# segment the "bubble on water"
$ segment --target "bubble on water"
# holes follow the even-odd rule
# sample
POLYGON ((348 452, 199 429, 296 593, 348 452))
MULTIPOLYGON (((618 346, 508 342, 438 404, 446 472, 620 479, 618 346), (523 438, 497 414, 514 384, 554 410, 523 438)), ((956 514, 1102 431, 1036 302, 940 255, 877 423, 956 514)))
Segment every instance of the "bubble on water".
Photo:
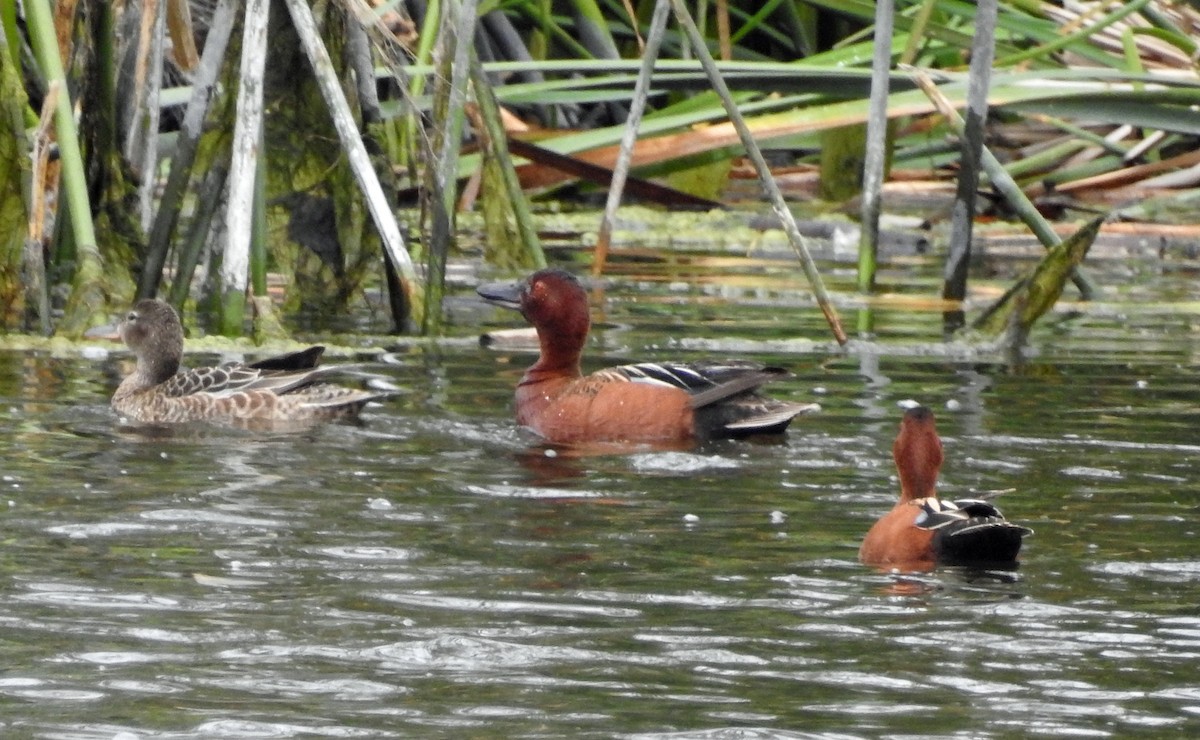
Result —
POLYGON ((388 499, 381 497, 376 498, 369 498, 367 504, 368 508, 374 510, 388 510, 394 507, 388 499))

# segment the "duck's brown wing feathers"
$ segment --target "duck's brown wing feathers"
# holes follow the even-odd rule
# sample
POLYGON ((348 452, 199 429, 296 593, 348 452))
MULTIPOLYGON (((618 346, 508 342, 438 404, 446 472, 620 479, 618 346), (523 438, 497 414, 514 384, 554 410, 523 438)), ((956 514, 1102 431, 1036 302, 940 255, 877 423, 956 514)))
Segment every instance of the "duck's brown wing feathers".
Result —
POLYGON ((315 346, 299 351, 271 357, 248 364, 230 363, 219 366, 182 370, 161 384, 162 393, 169 397, 182 397, 197 393, 226 394, 252 390, 262 390, 281 395, 314 383, 326 370, 317 366, 324 351, 324 346, 315 346))

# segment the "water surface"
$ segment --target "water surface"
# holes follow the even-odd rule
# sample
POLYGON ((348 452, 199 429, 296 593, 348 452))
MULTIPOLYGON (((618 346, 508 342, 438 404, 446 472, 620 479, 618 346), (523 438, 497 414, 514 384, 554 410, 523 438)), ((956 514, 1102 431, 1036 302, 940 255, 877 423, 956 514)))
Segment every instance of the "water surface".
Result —
MULTIPOLYGON (((1050 316, 1021 363, 939 347, 938 314, 882 305, 873 314, 876 343, 831 355, 817 312, 787 291, 802 284, 794 270, 765 289, 742 287, 739 279, 691 281, 689 269, 618 278, 598 301, 589 365, 730 352, 788 365, 796 376, 773 387, 774 395, 823 405, 777 444, 722 442, 698 449, 581 457, 546 449, 512 426, 510 395, 529 354, 480 348, 473 339, 481 329, 518 325, 518 317, 477 306, 462 288, 453 339, 434 344, 400 343, 367 362, 404 394, 366 411, 363 424, 334 424, 294 434, 258 434, 205 427, 155 434, 119 424, 106 405, 128 358, 0 352, 3 538, 0 610, 0 726, 7 736, 58 738, 465 737, 843 737, 1181 736, 1200 732, 1200 573, 1195 316, 1121 287, 1081 314, 1050 316), (874 572, 855 562, 859 540, 897 494, 890 447, 906 398, 934 407, 947 451, 942 493, 960 495, 1001 490, 1004 513, 1034 529, 1015 574, 947 570, 914 577, 874 572), (820 338, 807 351, 793 337, 820 338)), ((1140 291, 1195 301, 1187 276, 1165 270, 1140 291)), ((927 294, 929 279, 895 283, 895 296, 927 294)))

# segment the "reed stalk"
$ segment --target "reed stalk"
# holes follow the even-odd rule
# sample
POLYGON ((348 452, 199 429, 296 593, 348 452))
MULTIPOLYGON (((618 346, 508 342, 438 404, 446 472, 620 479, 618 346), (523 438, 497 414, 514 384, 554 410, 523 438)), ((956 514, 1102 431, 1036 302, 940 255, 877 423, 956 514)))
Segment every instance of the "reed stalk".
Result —
POLYGON ((539 239, 537 229, 511 159, 498 105, 490 83, 477 56, 471 55, 471 81, 478 112, 477 134, 488 156, 484 165, 497 175, 489 181, 489 185, 498 186, 502 193, 486 192, 485 197, 492 203, 491 212, 502 211, 495 220, 506 234, 514 230, 525 264, 536 269, 545 268, 547 263, 539 239))
POLYGON ((65 206, 59 210, 59 218, 66 217, 76 253, 76 271, 60 330, 69 335, 80 334, 103 309, 104 295, 101 285, 104 269, 95 234, 85 168, 73 112, 73 106, 61 60, 51 11, 47 0, 28 0, 24 5, 33 50, 47 84, 60 86, 55 109, 55 124, 61 167, 65 206))
POLYGON ((604 13, 595 0, 570 0, 568 4, 573 13, 579 40, 595 59, 619 59, 620 55, 616 44, 608 27, 608 23, 604 13))
POLYGON ((191 16, 189 0, 165 0, 167 28, 171 40, 172 54, 173 61, 182 69, 188 72, 193 72, 199 64, 200 55, 195 46, 194 28, 191 16))
POLYGON ((1054 306, 1061 294, 1067 280, 1082 261, 1098 235, 1106 216, 1101 215, 1084 224, 1078 231, 1048 250, 1036 266, 1018 279, 1003 295, 983 311, 972 327, 978 331, 992 336, 1004 332, 1007 345, 1015 349, 1023 344, 1036 321, 1054 306))
MULTIPOLYGON (((407 112, 418 110, 414 101, 424 83, 423 76, 410 77, 407 70, 411 61, 409 51, 404 48, 384 22, 381 14, 364 0, 337 0, 347 15, 355 20, 368 35, 381 63, 390 73, 401 95, 405 97, 407 112)), ((415 165, 417 147, 416 142, 423 141, 419 115, 408 115, 396 123, 387 122, 383 139, 391 162, 411 168, 415 165)), ((426 49, 436 35, 433 28, 422 28, 417 36, 418 50, 414 56, 418 62, 428 59, 419 49, 426 49)), ((426 7, 426 20, 438 18, 437 0, 432 0, 426 7)), ((394 316, 399 326, 407 322, 411 311, 407 307, 402 314, 394 316)), ((375 83, 374 71, 369 75, 365 75, 359 84, 375 83)), ((411 245, 411 259, 419 259, 419 245, 411 245)), ((409 299, 401 294, 395 304, 403 303, 409 299)), ((395 267, 388 266, 388 270, 395 274, 395 267)), ((400 287, 398 279, 395 284, 400 287)))
POLYGON ((182 310, 188 297, 193 276, 199 263, 201 254, 210 234, 210 227, 219 208, 229 173, 228 168, 222 164, 216 164, 208 171, 199 186, 196 196, 196 204, 187 230, 181 244, 174 279, 169 292, 168 300, 178 310, 182 310))
MULTIPOLYGON (((975 20, 974 35, 968 81, 965 122, 962 128, 959 168, 955 200, 952 207, 950 249, 945 266, 942 295, 944 299, 961 302, 965 298, 981 158, 984 147, 983 137, 988 107, 987 99, 995 50, 994 38, 998 11, 998 0, 979 0, 975 20)), ((957 330, 964 324, 963 311, 958 308, 944 313, 947 331, 957 330)))
POLYGON ((736 129, 749 157, 754 165, 760 180, 766 190, 773 207, 813 289, 814 295, 838 343, 844 345, 848 340, 834 307, 825 288, 816 265, 796 224, 794 217, 769 169, 753 135, 749 130, 700 33, 682 0, 670 0, 674 9, 676 17, 688 36, 693 49, 705 70, 714 89, 722 101, 732 124, 736 129))
MULTIPOLYGON (((1060 243, 1061 239, 989 149, 985 146, 980 149, 980 161, 994 188, 1003 196, 1019 217, 1031 230, 1047 250, 1060 243)), ((954 107, 941 92, 927 74, 913 68, 905 68, 920 88, 946 120, 948 126, 959 136, 963 136, 965 123, 954 107)), ((1071 278, 1085 300, 1094 295, 1095 288, 1090 279, 1081 269, 1074 269, 1071 278)))
POLYGON ((20 37, 17 22, 16 2, 5 2, 0 4, 0 32, 4 37, 3 41, 4 45, 0 51, 8 56, 13 69, 17 70, 21 69, 20 58, 20 37))
POLYGON ((304 0, 286 0, 286 4, 303 49, 311 65, 321 93, 330 112, 338 137, 383 243, 386 255, 399 275, 402 291, 415 323, 421 322, 422 284, 404 243, 399 226, 376 173, 328 53, 320 39, 310 7, 304 0))
MULTIPOLYGON (((267 199, 267 177, 265 157, 258 157, 254 184, 250 247, 249 275, 251 294, 257 297, 267 296, 267 253, 266 244, 268 236, 267 231, 266 205, 267 199)), ((260 316, 263 311, 256 309, 256 316, 260 316)))
POLYGON ((656 0, 642 56, 642 62, 635 85, 631 106, 613 171, 593 257, 592 274, 598 276, 603 273, 610 246, 613 224, 624 190, 632 157, 633 149, 637 142, 639 129, 646 106, 650 82, 665 32, 666 23, 670 13, 670 0, 656 0))
POLYGON ((243 331, 249 263, 250 244, 253 234, 255 180, 258 172, 258 160, 261 149, 263 118, 263 85, 267 47, 270 0, 248 0, 243 28, 242 51, 230 173, 226 242, 220 272, 219 331, 226 336, 240 336, 243 331))
MULTIPOLYGON (((419 35, 415 57, 417 63, 430 64, 435 44, 439 38, 438 23, 444 12, 444 0, 429 0, 422 28, 419 35)), ((416 114, 414 106, 414 114, 407 116, 404 140, 405 147, 409 153, 409 165, 414 167, 423 153, 426 160, 426 167, 434 161, 433 144, 423 126, 421 116, 416 114)), ((416 99, 424 93, 427 86, 427 76, 413 76, 407 88, 410 99, 416 99)))
MULTIPOLYGON (((163 266, 173 238, 203 131, 203 125, 216 89, 240 0, 219 0, 212 17, 199 65, 193 82, 191 94, 177 138, 168 176, 151 227, 146 256, 138 283, 136 297, 140 299, 154 297, 161 283, 163 266)), ((176 303, 177 307, 183 303, 181 299, 176 303)))
POLYGON ((444 72, 439 85, 440 104, 435 106, 434 124, 438 131, 436 158, 431 170, 432 175, 430 244, 426 255, 427 273, 427 288, 422 332, 427 334, 436 332, 441 327, 441 304, 444 288, 445 267, 454 232, 454 214, 457 197, 458 166, 472 48, 471 41, 477 21, 475 0, 444 3, 447 13, 442 22, 438 42, 441 53, 441 62, 437 67, 444 72))
POLYGON ((133 96, 131 123, 124 144, 125 158, 138 179, 138 222, 143 233, 150 229, 152 222, 153 198, 158 186, 157 172, 159 135, 161 112, 160 98, 163 73, 163 42, 166 20, 166 14, 162 0, 154 0, 146 3, 143 8, 144 20, 142 24, 135 90, 133 96))
POLYGON ((861 221, 857 283, 859 292, 869 293, 873 290, 875 279, 883 180, 885 176, 887 153, 888 123, 887 115, 891 64, 894 6, 893 0, 878 0, 876 6, 871 90, 869 102, 861 200, 861 221))
POLYGON ((48 130, 51 125, 57 88, 53 88, 43 102, 43 119, 32 138, 26 135, 24 121, 28 100, 21 84, 19 68, 10 61, 6 35, 0 34, 0 226, 0 308, 0 328, 5 330, 22 326, 28 328, 35 313, 44 335, 49 333, 49 319, 42 248, 44 237, 44 181, 48 160, 48 130))

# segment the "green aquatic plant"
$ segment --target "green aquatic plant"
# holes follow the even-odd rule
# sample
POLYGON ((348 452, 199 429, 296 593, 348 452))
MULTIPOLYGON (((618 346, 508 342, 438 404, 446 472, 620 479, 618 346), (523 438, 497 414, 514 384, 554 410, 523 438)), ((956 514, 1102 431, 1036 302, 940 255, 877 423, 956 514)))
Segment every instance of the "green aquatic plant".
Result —
MULTIPOLYGON (((32 104, 19 110, 26 126, 59 79, 58 147, 63 167, 60 227, 46 236, 47 280, 72 287, 56 331, 71 334, 132 298, 156 292, 164 276, 177 304, 199 291, 221 296, 225 331, 241 333, 247 294, 265 295, 267 273, 280 276, 288 291, 287 311, 305 303, 327 316, 344 312, 383 274, 395 329, 438 331, 444 266, 454 253, 461 186, 481 172, 490 241, 513 241, 515 249, 493 250, 511 264, 541 264, 535 230, 524 213, 524 198, 586 196, 591 185, 534 157, 508 157, 509 141, 585 162, 604 188, 618 156, 654 0, 511 0, 483 3, 338 0, 314 4, 289 2, 274 24, 262 85, 266 93, 261 165, 239 167, 227 181, 239 90, 240 61, 239 32, 205 77, 170 56, 156 70, 139 30, 118 50, 103 31, 119 25, 186 40, 217 41, 216 19, 245 22, 240 2, 193 3, 190 25, 183 0, 168 0, 169 22, 149 24, 141 6, 81 0, 52 17, 46 0, 23 3, 24 31, 10 5, 0 16, 9 60, 26 44, 38 52, 23 82, 32 104), (99 135, 113 100, 137 100, 151 112, 189 99, 197 108, 195 131, 163 131, 162 163, 149 163, 137 183, 121 180, 130 165, 114 136, 99 135), (436 42, 454 22, 473 31, 448 64, 432 64, 436 42), (123 218, 113 204, 138 200, 151 196, 148 247, 134 217, 123 218), (313 18, 313 38, 325 54, 303 54, 296 37, 300 7, 313 18), (411 222, 396 223, 396 209, 421 197, 425 206, 411 222), (76 132, 64 114, 76 106, 88 128, 76 132), (142 84, 147 75, 174 76, 175 87, 142 84), (142 71, 132 77, 118 69, 122 57, 142 71), (230 188, 248 194, 226 203, 220 193, 230 188), (463 123, 478 104, 477 132, 463 123), (220 230, 235 213, 236 235, 220 230), (57 70, 61 58, 86 61, 57 70), (320 208, 329 214, 323 223, 309 218, 320 208), (241 271, 246 252, 255 268, 241 271)), ((1034 203, 1051 188, 1072 194, 1106 186, 1095 177, 1120 172, 1127 188, 1139 165, 1157 164, 1153 177, 1185 175, 1200 127, 1192 110, 1200 98, 1190 30, 1199 19, 1195 7, 1156 0, 1076 8, 1035 0, 1009 0, 997 13, 988 125, 1037 126, 1043 141, 1012 147, 989 146, 1014 187, 1034 203)), ((695 6, 698 29, 753 139, 804 166, 816 165, 822 135, 867 123, 878 5, 866 0, 729 0, 695 6)), ((632 177, 663 177, 705 166, 722 173, 747 151, 680 25, 666 27, 629 157, 632 177)), ((890 58, 926 73, 952 109, 966 102, 967 66, 980 6, 957 0, 904 0, 895 3, 890 58)), ((946 178, 958 159, 955 127, 904 70, 883 74, 890 166, 933 179, 946 178)), ((1175 189, 1185 202, 1192 187, 1183 179, 1175 189)), ((983 182, 995 187, 1004 179, 994 170, 983 182)), ((0 303, 11 306, 12 283, 0 303)))

